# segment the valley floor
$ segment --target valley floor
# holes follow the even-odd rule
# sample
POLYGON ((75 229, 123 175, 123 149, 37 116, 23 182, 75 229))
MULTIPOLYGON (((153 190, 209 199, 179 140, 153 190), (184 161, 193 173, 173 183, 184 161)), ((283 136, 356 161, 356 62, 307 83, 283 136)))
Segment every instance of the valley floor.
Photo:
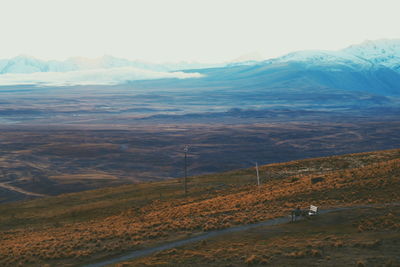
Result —
POLYGON ((188 172, 190 176, 251 167, 257 161, 259 165, 325 156, 397 148, 400 143, 398 115, 394 120, 378 121, 369 118, 359 119, 352 117, 336 122, 320 118, 316 121, 300 122, 285 122, 234 124, 228 125, 204 123, 200 124, 175 124, 136 126, 130 128, 100 129, 92 129, 48 126, 42 127, 11 127, 0 126, 0 183, 7 183, 8 189, 0 187, 0 203, 37 198, 38 195, 54 195, 133 183, 164 180, 183 176, 183 146, 189 143, 188 172), (9 186, 32 193, 29 195, 11 190, 9 186))

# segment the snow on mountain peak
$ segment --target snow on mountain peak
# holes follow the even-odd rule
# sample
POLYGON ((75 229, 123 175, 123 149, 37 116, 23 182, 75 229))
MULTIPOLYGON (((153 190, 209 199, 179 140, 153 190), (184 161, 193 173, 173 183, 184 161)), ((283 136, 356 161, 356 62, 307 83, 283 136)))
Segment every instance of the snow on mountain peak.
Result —
POLYGON ((395 40, 382 39, 384 40, 370 41, 366 41, 360 44, 350 46, 344 49, 336 51, 313 50, 309 50, 293 52, 278 58, 267 60, 268 63, 275 63, 298 62, 306 63, 309 67, 318 66, 344 65, 348 67, 365 68, 370 68, 376 66, 383 66, 391 68, 395 70, 400 70, 400 40, 394 39, 395 40))
MULTIPOLYGON (((18 79, 22 79, 27 82, 32 81, 36 81, 36 78, 25 76, 21 74, 27 74, 38 75, 45 80, 51 80, 54 82, 50 76, 68 80, 68 84, 73 84, 76 79, 79 83, 83 83, 85 78, 95 83, 95 78, 100 79, 104 83, 115 83, 119 79, 128 80, 167 77, 198 77, 202 76, 189 73, 175 72, 178 70, 217 67, 222 67, 227 64, 203 64, 186 62, 169 64, 156 64, 140 61, 133 61, 108 55, 98 58, 90 58, 78 57, 70 58, 64 61, 44 61, 30 56, 22 55, 13 58, 4 60, 0 60, 0 80, 15 83, 18 79), (102 75, 108 77, 102 80, 98 77, 102 75), (62 75, 56 73, 67 73, 71 72, 73 73, 62 75), (109 77, 107 73, 111 73, 113 77, 109 77), (39 73, 49 73, 49 75, 41 74, 39 73)), ((319 50, 301 51, 290 53, 284 56, 264 61, 263 62, 251 60, 243 62, 244 60, 248 59, 249 55, 240 58, 235 62, 227 65, 277 64, 291 62, 300 62, 309 68, 320 67, 335 69, 335 66, 341 65, 342 67, 359 69, 368 69, 376 67, 386 67, 396 71, 400 72, 400 39, 389 40, 383 38, 382 40, 368 41, 336 51, 327 51, 319 50)), ((250 55, 252 58, 256 55, 250 55)))
POLYGON ((357 52, 370 53, 375 53, 373 54, 380 53, 384 54, 387 53, 395 53, 399 54, 400 52, 400 39, 382 39, 378 40, 373 40, 375 41, 369 40, 365 41, 359 44, 352 45, 342 50, 353 53, 357 51, 357 52))
POLYGON ((373 41, 366 41, 360 44, 350 46, 342 50, 344 52, 358 57, 368 61, 373 64, 382 65, 391 68, 395 68, 400 65, 400 39, 395 39, 391 40, 385 39, 373 41))
POLYGON ((359 58, 353 55, 339 51, 334 51, 312 50, 304 50, 306 51, 301 51, 290 53, 282 57, 270 60, 271 63, 301 62, 306 63, 310 66, 326 66, 335 65, 356 66, 366 64, 365 60, 359 58))
POLYGON ((0 60, 0 85, 34 84, 49 85, 76 85, 99 84, 116 84, 134 80, 169 78, 176 78, 180 79, 201 77, 202 75, 198 73, 187 73, 173 70, 169 70, 165 67, 154 64, 148 64, 107 56, 93 59, 81 57, 76 57, 63 61, 44 61, 29 56, 22 55, 6 60, 0 60))

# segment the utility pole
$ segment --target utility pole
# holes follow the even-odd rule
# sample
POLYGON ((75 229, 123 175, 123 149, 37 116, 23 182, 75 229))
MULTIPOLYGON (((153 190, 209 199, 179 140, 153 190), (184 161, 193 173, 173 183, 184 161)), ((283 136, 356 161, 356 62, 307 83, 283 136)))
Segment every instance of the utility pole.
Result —
POLYGON ((187 155, 189 148, 189 147, 187 144, 184 148, 184 192, 186 196, 187 193, 187 155))
POLYGON ((257 182, 258 186, 260 186, 260 182, 259 173, 258 164, 256 161, 256 168, 257 178, 257 182))

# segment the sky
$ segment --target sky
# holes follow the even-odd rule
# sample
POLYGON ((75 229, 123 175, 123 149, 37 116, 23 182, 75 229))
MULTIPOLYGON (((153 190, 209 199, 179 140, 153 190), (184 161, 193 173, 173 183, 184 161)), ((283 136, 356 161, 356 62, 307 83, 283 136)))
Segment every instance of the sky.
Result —
POLYGON ((9 58, 22 54, 48 60, 52 59, 63 60, 71 56, 96 57, 107 55, 159 63, 185 61, 211 63, 223 62, 241 59, 263 59, 275 57, 294 51, 312 49, 335 50, 367 40, 400 38, 400 1, 396 0, 271 0, 245 0, 241 1, 229 0, 107 0, 0 0, 0 58, 9 58))

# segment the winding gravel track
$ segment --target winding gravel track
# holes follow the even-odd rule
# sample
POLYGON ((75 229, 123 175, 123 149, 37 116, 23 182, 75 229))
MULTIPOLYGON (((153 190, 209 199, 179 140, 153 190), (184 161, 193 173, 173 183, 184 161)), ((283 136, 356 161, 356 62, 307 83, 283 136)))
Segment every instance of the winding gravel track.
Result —
POLYGON ((44 197, 47 195, 31 192, 27 191, 18 187, 16 187, 7 183, 0 183, 0 187, 2 187, 8 190, 13 191, 26 195, 40 197, 44 197))
MULTIPOLYGON (((218 230, 208 232, 199 234, 189 238, 172 242, 154 247, 148 248, 143 249, 131 252, 121 256, 119 256, 106 260, 91 264, 86 265, 83 267, 100 267, 142 257, 147 256, 154 253, 182 246, 187 244, 192 243, 210 238, 229 233, 243 231, 254 228, 262 226, 269 226, 282 224, 287 223, 291 221, 290 215, 285 217, 281 217, 253 224, 249 224, 218 230)), ((386 205, 399 205, 400 203, 389 203, 385 204, 380 204, 368 205, 345 207, 335 208, 323 210, 319 212, 320 215, 332 212, 344 210, 363 208, 370 208, 375 206, 386 205)))

